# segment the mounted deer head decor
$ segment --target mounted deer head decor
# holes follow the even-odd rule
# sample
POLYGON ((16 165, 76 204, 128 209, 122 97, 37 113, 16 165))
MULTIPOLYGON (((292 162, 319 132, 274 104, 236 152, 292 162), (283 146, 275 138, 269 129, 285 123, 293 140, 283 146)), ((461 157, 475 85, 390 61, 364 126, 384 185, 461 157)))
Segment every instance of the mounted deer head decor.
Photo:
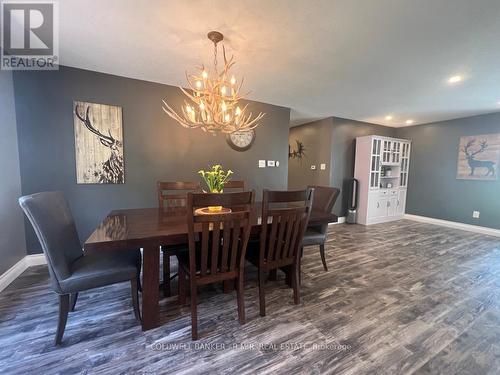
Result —
POLYGON ((81 102, 74 102, 74 111, 75 147, 76 157, 77 183, 119 184, 124 182, 123 138, 122 131, 122 111, 120 107, 89 103, 81 102))
POLYGON ((499 161, 500 151, 500 134, 463 137, 460 138, 459 155, 458 161, 457 178, 462 179, 493 180, 497 180, 497 166, 499 161))
POLYGON ((297 159, 301 160, 305 155, 306 157, 305 148, 303 144, 303 143, 297 140, 296 141, 296 148, 294 151, 289 144, 289 151, 288 153, 289 159, 297 159))

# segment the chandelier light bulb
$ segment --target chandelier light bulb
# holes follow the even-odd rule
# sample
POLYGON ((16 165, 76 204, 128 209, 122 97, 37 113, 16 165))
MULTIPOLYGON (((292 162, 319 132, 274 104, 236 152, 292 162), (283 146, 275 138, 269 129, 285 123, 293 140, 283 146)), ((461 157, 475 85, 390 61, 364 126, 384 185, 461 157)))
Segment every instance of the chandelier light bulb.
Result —
POLYGON ((235 85, 236 81, 235 77, 233 75, 231 78, 230 84, 231 82, 231 85, 235 85))
POLYGON ((226 94, 226 87, 224 86, 223 85, 221 89, 221 93, 224 97, 226 94))
POLYGON ((242 115, 241 114, 241 110, 239 106, 236 108, 236 113, 235 111, 236 116, 242 115))
POLYGON ((202 77, 203 79, 207 79, 208 77, 208 73, 204 70, 202 73, 202 77))
POLYGON ((200 81, 196 81, 196 86, 197 88, 201 88, 202 86, 202 82, 200 81))

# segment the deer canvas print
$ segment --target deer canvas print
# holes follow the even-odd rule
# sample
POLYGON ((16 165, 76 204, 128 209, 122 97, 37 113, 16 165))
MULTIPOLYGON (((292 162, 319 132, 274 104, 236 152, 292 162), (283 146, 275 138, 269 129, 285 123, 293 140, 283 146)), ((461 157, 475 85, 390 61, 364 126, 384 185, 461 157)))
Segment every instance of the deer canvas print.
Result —
POLYGON ((76 164, 77 184, 124 184, 123 134, 122 125, 122 107, 75 101, 73 106, 74 118, 76 164))
POLYGON ((457 175, 457 179, 492 180, 498 179, 498 165, 500 157, 500 134, 487 134, 489 135, 466 136, 460 138, 458 158, 457 175))

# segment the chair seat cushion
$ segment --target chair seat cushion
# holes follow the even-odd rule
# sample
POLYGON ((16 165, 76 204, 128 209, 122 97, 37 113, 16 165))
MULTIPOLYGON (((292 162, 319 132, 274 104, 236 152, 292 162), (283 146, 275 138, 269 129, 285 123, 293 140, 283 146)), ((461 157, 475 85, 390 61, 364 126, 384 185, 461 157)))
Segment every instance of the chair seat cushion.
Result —
POLYGON ((307 229, 303 238, 302 245, 305 246, 315 245, 319 245, 324 243, 326 239, 326 233, 322 233, 319 231, 313 228, 307 228, 307 229))
POLYGON ((126 251, 119 251, 87 254, 75 260, 71 265, 71 276, 59 282, 63 293, 72 293, 130 280, 137 276, 140 271, 141 263, 141 255, 139 250, 130 250, 126 251))

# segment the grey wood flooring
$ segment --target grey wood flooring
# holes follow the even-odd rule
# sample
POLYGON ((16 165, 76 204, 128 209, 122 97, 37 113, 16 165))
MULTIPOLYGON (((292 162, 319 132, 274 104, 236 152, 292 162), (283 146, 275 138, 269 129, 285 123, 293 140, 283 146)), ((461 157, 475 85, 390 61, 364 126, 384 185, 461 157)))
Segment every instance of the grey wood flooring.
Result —
POLYGON ((258 314, 256 274, 249 265, 245 292, 247 325, 238 325, 235 293, 223 294, 219 286, 208 287, 200 291, 199 303, 200 341, 190 341, 190 316, 188 307, 177 307, 170 298, 161 300, 163 326, 143 333, 133 318, 128 283, 82 293, 75 312, 70 314, 62 348, 54 348, 53 343, 57 314, 57 298, 49 289, 46 267, 31 268, 0 294, 0 373, 5 374, 62 374, 93 373, 186 374, 192 373, 347 374, 495 374, 500 370, 500 238, 403 220, 395 223, 367 227, 355 225, 338 225, 331 227, 327 248, 328 273, 323 271, 317 247, 306 248, 303 263, 302 304, 293 305, 291 289, 285 286, 283 276, 266 284, 268 316, 261 318, 258 314))

